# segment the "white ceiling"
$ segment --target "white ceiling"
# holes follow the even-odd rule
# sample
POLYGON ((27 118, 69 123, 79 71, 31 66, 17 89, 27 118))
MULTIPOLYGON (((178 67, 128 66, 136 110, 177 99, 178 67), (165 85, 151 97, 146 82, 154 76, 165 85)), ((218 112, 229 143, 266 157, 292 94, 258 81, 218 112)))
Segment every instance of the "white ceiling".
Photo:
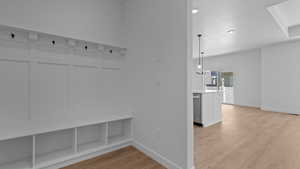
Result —
MULTIPOLYGON (((194 8, 199 8, 199 13, 193 15, 194 53, 194 57, 198 57, 198 43, 196 35, 200 33, 203 34, 202 43, 201 47, 207 57, 208 56, 217 55, 244 50, 260 47, 264 45, 287 40, 288 36, 283 31, 279 24, 266 8, 281 3, 286 2, 286 0, 194 0, 194 8), (236 30, 232 35, 227 32, 231 28, 236 30)), ((298 23, 299 17, 298 13, 296 18, 293 19, 289 16, 296 16, 294 11, 299 11, 300 8, 295 7, 295 4, 287 4, 285 3, 281 9, 281 13, 286 14, 281 18, 285 17, 289 19, 284 19, 285 24, 293 25, 298 23)), ((300 0, 289 0, 294 1, 300 5, 300 0)))
POLYGON ((289 0, 287 1, 282 3, 275 6, 278 6, 278 9, 282 17, 284 24, 289 27, 295 26, 300 24, 300 0, 289 0))
POLYGON ((289 39, 293 39, 298 38, 300 37, 300 0, 288 0, 288 1, 269 7, 268 10, 280 27, 285 34, 289 39))

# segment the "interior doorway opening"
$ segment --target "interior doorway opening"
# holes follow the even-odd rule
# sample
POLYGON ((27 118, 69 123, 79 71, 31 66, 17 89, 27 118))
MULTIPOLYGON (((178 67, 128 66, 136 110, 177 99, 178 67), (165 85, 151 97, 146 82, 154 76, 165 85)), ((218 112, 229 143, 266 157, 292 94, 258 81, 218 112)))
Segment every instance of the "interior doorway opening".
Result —
POLYGON ((223 96, 223 104, 234 104, 234 73, 232 72, 222 72, 221 75, 222 82, 223 96))

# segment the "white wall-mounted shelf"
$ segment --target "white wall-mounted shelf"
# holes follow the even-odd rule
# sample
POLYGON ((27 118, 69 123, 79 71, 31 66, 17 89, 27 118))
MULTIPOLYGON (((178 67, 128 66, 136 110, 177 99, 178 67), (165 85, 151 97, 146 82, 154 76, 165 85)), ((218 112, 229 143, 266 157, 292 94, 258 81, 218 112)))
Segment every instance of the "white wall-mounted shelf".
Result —
POLYGON ((7 140, 0 140, 0 169, 40 169, 61 163, 70 160, 74 159, 112 147, 117 145, 130 143, 132 140, 132 117, 127 116, 121 117, 118 118, 114 117, 106 121, 86 123, 79 125, 75 127, 61 128, 57 130, 49 131, 41 133, 38 133, 22 137, 11 138, 7 140))

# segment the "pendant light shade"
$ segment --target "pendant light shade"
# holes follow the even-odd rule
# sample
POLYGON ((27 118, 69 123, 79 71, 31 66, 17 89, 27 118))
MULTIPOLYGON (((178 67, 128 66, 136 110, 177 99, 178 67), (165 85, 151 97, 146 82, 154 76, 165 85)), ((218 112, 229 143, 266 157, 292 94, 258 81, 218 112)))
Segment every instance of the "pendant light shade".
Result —
POLYGON ((202 69, 202 65, 200 64, 198 64, 197 67, 198 69, 202 69))
POLYGON ((197 68, 201 71, 199 72, 202 76, 204 71, 203 66, 203 54, 205 53, 201 52, 201 39, 202 35, 200 34, 196 35, 198 36, 199 44, 199 52, 198 63, 197 68))

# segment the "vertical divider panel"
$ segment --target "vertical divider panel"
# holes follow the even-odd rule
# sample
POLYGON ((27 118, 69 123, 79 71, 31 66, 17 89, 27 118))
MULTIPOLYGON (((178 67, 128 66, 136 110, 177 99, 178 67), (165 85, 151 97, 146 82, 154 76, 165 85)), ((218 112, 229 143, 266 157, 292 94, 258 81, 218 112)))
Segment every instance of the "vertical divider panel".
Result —
MULTIPOLYGON (((66 84, 66 111, 68 115, 69 116, 71 117, 72 116, 71 111, 71 106, 70 108, 71 104, 70 105, 71 98, 70 100, 71 94, 70 95, 71 89, 70 80, 71 76, 70 78, 71 74, 70 76, 71 72, 71 65, 68 65, 67 68, 67 72, 66 79, 67 77, 66 84)), ((77 127, 76 130, 77 132, 77 127)))
POLYGON ((133 138, 133 119, 130 119, 130 138, 133 138))
MULTIPOLYGON (((32 61, 30 62, 28 62, 28 77, 27 81, 28 85, 28 106, 27 104, 28 108, 27 106, 28 112, 28 120, 31 120, 32 119, 31 104, 32 100, 31 102, 31 84, 32 86, 31 81, 31 73, 32 73, 31 71, 32 61)), ((29 56, 30 54, 30 48, 29 50, 29 56)), ((35 139, 35 136, 34 137, 35 139)))
POLYGON ((78 128, 74 128, 74 152, 77 153, 78 153, 78 128))
POLYGON ((36 138, 34 134, 32 137, 32 168, 34 169, 35 168, 36 160, 36 138))
POLYGON ((108 144, 109 130, 109 124, 107 121, 105 124, 106 129, 105 130, 105 144, 107 145, 108 144))

